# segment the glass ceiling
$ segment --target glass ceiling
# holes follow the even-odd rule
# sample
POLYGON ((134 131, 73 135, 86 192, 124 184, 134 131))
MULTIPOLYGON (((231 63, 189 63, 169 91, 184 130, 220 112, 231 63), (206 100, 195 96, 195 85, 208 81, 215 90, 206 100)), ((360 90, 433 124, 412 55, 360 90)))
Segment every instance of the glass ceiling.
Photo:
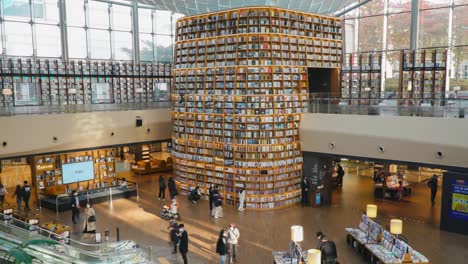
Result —
POLYGON ((306 12, 329 15, 349 4, 358 0, 137 0, 139 3, 154 7, 161 10, 167 10, 188 15, 193 15, 227 9, 248 6, 272 6, 284 8, 306 12))

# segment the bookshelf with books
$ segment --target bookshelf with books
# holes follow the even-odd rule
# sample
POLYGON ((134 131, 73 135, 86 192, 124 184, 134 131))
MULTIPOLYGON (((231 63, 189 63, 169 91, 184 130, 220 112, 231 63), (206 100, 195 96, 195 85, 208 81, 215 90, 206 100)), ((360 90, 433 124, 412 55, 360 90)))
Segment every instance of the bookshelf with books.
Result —
POLYGON ((370 105, 368 104, 374 105, 378 104, 381 96, 382 77, 381 79, 382 53, 370 53, 368 54, 347 54, 344 60, 341 72, 341 97, 344 99, 349 99, 348 102, 353 105, 359 104, 370 105))
POLYGON ((341 24, 338 18, 309 14, 272 7, 248 7, 181 18, 177 22, 172 91, 173 153, 176 178, 183 194, 198 184, 205 194, 210 183, 216 184, 220 189, 225 204, 236 205, 238 191, 242 188, 246 190, 246 207, 252 209, 272 209, 292 205, 300 200, 300 185, 302 173, 302 157, 298 131, 301 113, 308 110, 308 86, 307 67, 339 68, 341 60, 341 24))
POLYGON ((170 98, 161 98, 157 86, 162 83, 170 86, 172 79, 172 64, 166 63, 150 63, 134 64, 130 62, 90 61, 70 61, 39 59, 8 58, 1 58, 0 63, 0 82, 2 86, 0 100, 0 105, 7 106, 38 105, 58 105, 102 103, 142 103, 166 100, 170 98))
POLYGON ((107 149, 101 149, 85 151, 37 156, 33 157, 34 165, 33 174, 36 184, 38 190, 42 190, 42 193, 49 194, 57 194, 55 190, 59 189, 64 192, 68 190, 80 188, 85 189, 92 189, 102 187, 109 185, 116 184, 115 175, 115 157, 116 149, 111 148, 107 149), (93 179, 76 182, 66 183, 63 178, 62 169, 64 165, 84 162, 92 162, 92 168, 94 176, 93 179))
POLYGON ((414 105, 428 104, 433 105, 442 104, 445 97, 446 88, 447 60, 447 50, 429 50, 413 51, 403 50, 401 53, 401 64, 399 90, 401 98, 407 100, 400 100, 401 104, 414 105))

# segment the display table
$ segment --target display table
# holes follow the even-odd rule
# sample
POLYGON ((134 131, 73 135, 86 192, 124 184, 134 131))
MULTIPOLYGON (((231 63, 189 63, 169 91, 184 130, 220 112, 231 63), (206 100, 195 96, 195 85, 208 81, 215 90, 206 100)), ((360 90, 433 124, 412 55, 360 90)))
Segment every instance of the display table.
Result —
MULTIPOLYGON (((291 258, 287 256, 287 251, 273 251, 273 255, 274 261, 275 264, 292 264, 290 263, 296 264, 301 262, 296 258, 291 259, 291 258)), ((303 258, 305 262, 306 264, 307 262, 307 251, 303 251, 303 258)))
POLYGON ((369 252, 371 257, 371 262, 373 263, 376 261, 383 264, 387 264, 402 263, 402 260, 398 259, 394 254, 383 246, 379 244, 366 244, 365 247, 369 252))

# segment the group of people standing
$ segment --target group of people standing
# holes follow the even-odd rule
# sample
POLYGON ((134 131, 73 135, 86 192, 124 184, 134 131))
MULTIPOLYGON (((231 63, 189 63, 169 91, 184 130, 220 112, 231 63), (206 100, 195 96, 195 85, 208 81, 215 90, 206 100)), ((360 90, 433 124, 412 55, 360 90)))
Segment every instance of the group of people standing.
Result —
POLYGON ((173 244, 173 250, 172 254, 176 254, 177 252, 177 246, 179 247, 179 251, 185 264, 189 263, 188 262, 187 258, 188 248, 188 234, 185 228, 184 224, 179 224, 174 220, 172 221, 171 221, 169 226, 170 232, 169 231, 170 237, 170 239, 173 244))
MULTIPOLYGON (((32 189, 30 185, 29 186, 28 181, 25 180, 22 187, 19 183, 16 187, 15 191, 12 197, 16 197, 17 208, 18 212, 20 212, 22 208, 22 204, 24 201, 24 207, 25 211, 30 211, 29 202, 31 195, 32 189)), ((5 186, 1 183, 0 184, 0 205, 3 209, 3 205, 5 200, 5 196, 9 194, 5 186)))
POLYGON ((224 229, 220 230, 218 240, 216 246, 216 251, 220 256, 220 264, 225 264, 228 257, 230 263, 237 262, 238 240, 239 242, 240 233, 238 229, 235 224, 230 224, 230 226, 226 232, 224 229))

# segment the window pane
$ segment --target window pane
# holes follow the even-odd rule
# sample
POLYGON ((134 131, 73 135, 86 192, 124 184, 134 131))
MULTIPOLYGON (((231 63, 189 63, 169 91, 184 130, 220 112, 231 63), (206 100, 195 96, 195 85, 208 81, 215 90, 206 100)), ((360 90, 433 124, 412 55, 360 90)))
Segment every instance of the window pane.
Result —
POLYGON ((6 49, 7 55, 25 56, 29 56, 33 55, 32 38, 31 25, 27 23, 8 22, 4 22, 6 30, 5 32, 6 38, 6 49))
POLYGON ((90 1, 89 3, 88 1, 89 13, 90 27, 95 28, 101 28, 105 29, 109 28, 109 21, 108 4, 106 3, 90 1))
POLYGON ((115 5, 112 5, 113 25, 113 29, 116 30, 130 31, 131 29, 132 18, 131 15, 131 9, 130 7, 117 5, 113 4, 115 5))
POLYGON ((113 31, 114 43, 113 42, 114 55, 116 60, 132 60, 133 58, 132 36, 133 35, 129 32, 125 32, 113 31))
POLYGON ((29 21, 31 16, 30 15, 30 9, 29 0, 12 0, 10 1, 2 1, 3 14, 7 20, 8 19, 18 21, 29 21))
POLYGON ((357 13, 358 8, 356 8, 346 13, 344 17, 347 19, 351 18, 355 18, 357 13))
POLYGON ((466 0, 455 0, 454 3, 456 5, 467 5, 468 3, 468 1, 466 0))
POLYGON ((37 55, 41 57, 60 57, 61 53, 60 27, 56 26, 53 26, 37 24, 35 26, 36 31, 37 51, 37 55))
POLYGON ((453 44, 456 45, 468 45, 468 6, 459 6, 454 9, 453 16, 453 44))
POLYGON ((450 0, 420 0, 420 7, 421 9, 432 8, 441 7, 445 7, 449 6, 450 2, 450 0))
POLYGON ((178 19, 184 17, 185 15, 178 13, 174 13, 172 16, 172 32, 175 36, 176 31, 175 29, 176 23, 178 19))
POLYGON ((359 46, 360 51, 373 51, 382 50, 383 24, 383 16, 373 17, 361 18, 359 22, 359 46))
POLYGON ((155 14, 155 27, 156 33, 161 34, 165 34, 170 35, 171 33, 171 12, 169 11, 161 11, 157 10, 155 14))
POLYGON ((172 53, 172 43, 171 38, 170 36, 162 35, 157 35, 155 36, 156 50, 156 60, 160 62, 171 62, 173 54, 172 53))
POLYGON ((388 9, 389 13, 392 13, 410 11, 411 9, 411 0, 388 0, 388 9))
POLYGON ((68 27, 67 30, 68 35, 69 57, 72 58, 86 58, 87 56, 86 36, 86 32, 84 28, 78 28, 68 27))
POLYGON ((468 47, 459 47, 453 49, 452 56, 452 69, 451 71, 453 76, 450 76, 450 85, 452 91, 454 87, 460 87, 460 90, 468 91, 468 47))
POLYGON ((60 20, 59 17, 59 12, 57 0, 45 0, 37 1, 38 0, 34 1, 34 11, 35 15, 34 18, 35 22, 41 23, 54 24, 58 24, 60 20))
POLYGON ((355 45, 355 23, 354 19, 350 19, 352 20, 345 20, 345 39, 344 43, 345 47, 345 53, 354 53, 355 45))
POLYGON ((379 15, 383 14, 384 10, 384 0, 373 0, 361 6, 359 10, 361 18, 363 16, 368 16, 379 15))
POLYGON ((140 48, 140 57, 141 61, 153 61, 153 53, 154 55, 153 46, 153 42, 151 34, 142 34, 141 32, 140 37, 140 44, 139 42, 140 48))
POLYGON ((90 40, 91 58, 94 59, 110 59, 111 55, 110 52, 110 36, 108 31, 106 30, 101 30, 91 29, 90 32, 90 40))
POLYGON ((138 17, 139 23, 139 31, 143 33, 152 33, 152 20, 151 15, 152 11, 153 10, 140 8, 138 11, 139 13, 138 17))
POLYGON ((388 39, 387 48, 391 50, 394 49, 404 49, 409 48, 410 44, 410 28, 411 20, 410 13, 399 13, 401 14, 388 15, 388 29, 387 33, 388 39))
POLYGON ((74 26, 84 26, 85 24, 84 2, 83 0, 66 0, 66 7, 67 25, 74 26))
POLYGON ((420 13, 420 28, 419 43, 420 47, 435 47, 446 46, 448 43, 448 26, 449 8, 444 8, 442 9, 438 9, 422 11, 420 13))

